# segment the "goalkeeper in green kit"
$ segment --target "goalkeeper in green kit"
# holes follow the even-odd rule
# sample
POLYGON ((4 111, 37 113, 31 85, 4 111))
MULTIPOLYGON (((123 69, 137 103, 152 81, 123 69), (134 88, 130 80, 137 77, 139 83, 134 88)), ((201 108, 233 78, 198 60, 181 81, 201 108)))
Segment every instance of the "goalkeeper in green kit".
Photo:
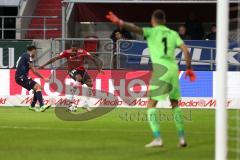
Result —
POLYGON ((147 40, 148 46, 153 67, 152 76, 150 84, 150 89, 148 94, 149 98, 149 101, 147 106, 148 110, 147 109, 148 120, 154 136, 154 140, 150 143, 144 146, 147 147, 163 147, 163 139, 162 141, 159 125, 159 121, 157 118, 157 114, 156 105, 158 101, 164 100, 169 97, 171 103, 174 120, 178 132, 179 140, 179 147, 186 147, 187 145, 185 134, 183 116, 181 110, 178 106, 178 100, 181 98, 179 81, 178 76, 178 66, 175 60, 175 49, 179 47, 183 51, 187 67, 185 78, 188 76, 190 79, 190 81, 195 81, 196 77, 194 73, 191 68, 191 58, 188 50, 182 39, 180 37, 177 32, 174 31, 165 26, 166 20, 165 13, 161 10, 157 10, 153 12, 151 19, 151 23, 153 27, 146 28, 142 28, 137 26, 132 23, 126 22, 120 19, 110 11, 105 17, 115 24, 125 29, 135 33, 143 35, 147 40))

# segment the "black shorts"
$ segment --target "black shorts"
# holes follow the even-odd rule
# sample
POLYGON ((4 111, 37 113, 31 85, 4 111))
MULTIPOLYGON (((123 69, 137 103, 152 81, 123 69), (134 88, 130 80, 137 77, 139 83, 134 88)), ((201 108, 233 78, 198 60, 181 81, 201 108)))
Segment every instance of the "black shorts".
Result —
POLYGON ((16 76, 15 79, 16 83, 21 86, 28 90, 29 91, 34 88, 35 84, 37 84, 37 82, 36 82, 30 78, 29 78, 25 76, 16 76))
POLYGON ((87 80, 91 80, 91 78, 88 73, 84 70, 78 70, 72 69, 74 70, 69 71, 69 76, 76 81, 76 75, 80 74, 82 78, 81 83, 84 84, 85 84, 87 80))

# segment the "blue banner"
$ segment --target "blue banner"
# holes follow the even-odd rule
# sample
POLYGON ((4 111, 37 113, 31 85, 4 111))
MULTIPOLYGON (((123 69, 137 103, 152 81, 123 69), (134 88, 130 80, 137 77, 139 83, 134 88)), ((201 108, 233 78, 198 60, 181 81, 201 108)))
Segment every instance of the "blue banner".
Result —
MULTIPOLYGON (((120 52, 119 61, 120 61, 119 66, 120 68, 135 69, 151 69, 151 63, 148 50, 147 45, 145 41, 138 41, 122 40, 118 42, 119 44, 118 52, 120 52)), ((190 41, 185 41, 186 45, 190 46, 189 47, 189 50, 192 57, 192 65, 194 70, 199 71, 206 71, 215 70, 215 66, 216 52, 215 47, 216 49, 216 41, 202 40, 188 40, 190 41), (212 59, 212 64, 211 62, 212 59)), ((236 65, 229 65, 229 70, 233 71, 238 70, 239 72, 240 68, 240 53, 236 51, 232 51, 228 53, 225 54, 228 54, 228 62, 231 64, 238 64, 236 65)), ((176 56, 177 62, 179 65, 180 70, 185 70, 186 68, 184 57, 180 49, 176 49, 176 56)), ((237 48, 237 44, 233 42, 229 44, 229 49, 237 48)))
POLYGON ((196 74, 197 79, 196 80, 194 83, 189 81, 189 79, 186 80, 185 77, 185 72, 183 73, 182 71, 181 74, 179 76, 181 91, 182 97, 212 97, 213 95, 213 72, 207 71, 197 71, 196 74))

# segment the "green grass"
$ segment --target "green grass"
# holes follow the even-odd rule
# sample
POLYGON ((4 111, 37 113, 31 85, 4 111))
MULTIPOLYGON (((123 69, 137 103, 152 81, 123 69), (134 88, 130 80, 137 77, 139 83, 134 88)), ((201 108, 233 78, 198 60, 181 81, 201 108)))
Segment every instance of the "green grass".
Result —
POLYGON ((87 160, 124 160, 154 160, 158 159, 163 160, 214 160, 214 110, 186 109, 183 110, 186 118, 186 132, 189 145, 187 148, 177 148, 178 139, 174 123, 171 119, 171 109, 159 109, 160 113, 168 116, 170 119, 163 118, 161 122, 161 130, 165 146, 162 148, 147 149, 143 146, 152 140, 152 135, 145 117, 146 109, 116 109, 105 115, 89 121, 80 121, 75 122, 63 121, 57 118, 52 108, 44 113, 37 113, 29 111, 23 107, 0 107, 0 159, 13 160, 78 160, 82 159, 87 160))

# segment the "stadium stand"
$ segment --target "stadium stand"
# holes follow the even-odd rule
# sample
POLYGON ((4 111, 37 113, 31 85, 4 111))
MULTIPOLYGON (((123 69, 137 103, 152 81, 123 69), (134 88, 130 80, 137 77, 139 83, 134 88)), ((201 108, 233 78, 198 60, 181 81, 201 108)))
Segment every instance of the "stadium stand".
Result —
MULTIPOLYGON (((50 19, 47 18, 46 21, 46 28, 61 28, 61 17, 60 19, 61 13, 61 0, 39 0, 38 2, 33 16, 59 16, 58 18, 50 19)), ((26 37, 28 39, 36 39, 43 38, 43 30, 32 30, 27 32, 26 37)), ((44 19, 34 18, 33 17, 30 23, 29 28, 43 28, 44 24, 44 19)), ((61 37, 61 31, 59 30, 47 30, 46 33, 46 39, 51 38, 57 38, 61 37)))

